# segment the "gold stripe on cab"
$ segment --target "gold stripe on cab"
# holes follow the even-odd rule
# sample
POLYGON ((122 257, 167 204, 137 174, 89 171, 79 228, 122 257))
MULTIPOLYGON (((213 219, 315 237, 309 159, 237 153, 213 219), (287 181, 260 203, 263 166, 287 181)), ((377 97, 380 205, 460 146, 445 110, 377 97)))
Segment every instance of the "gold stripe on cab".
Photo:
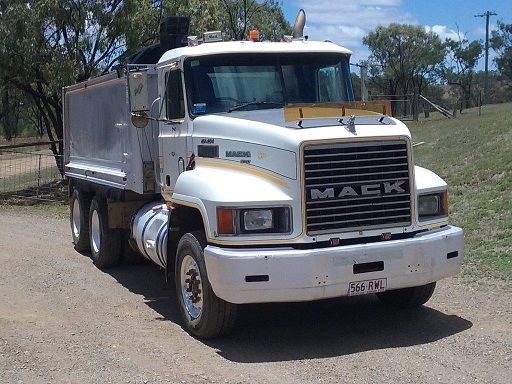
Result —
POLYGON ((250 174, 260 178, 266 179, 270 181, 275 184, 279 185, 285 188, 289 188, 289 185, 287 181, 273 173, 269 171, 259 168, 255 166, 222 159, 197 157, 195 160, 196 162, 196 166, 202 166, 220 168, 229 169, 238 171, 250 174))

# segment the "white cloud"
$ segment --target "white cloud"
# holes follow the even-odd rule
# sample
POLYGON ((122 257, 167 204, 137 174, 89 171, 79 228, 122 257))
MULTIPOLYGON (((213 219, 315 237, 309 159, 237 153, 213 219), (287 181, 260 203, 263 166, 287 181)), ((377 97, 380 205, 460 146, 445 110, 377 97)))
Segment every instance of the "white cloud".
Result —
MULTIPOLYGON (((458 32, 446 26, 442 25, 438 25, 430 26, 426 25, 424 29, 428 32, 432 31, 438 35, 443 42, 449 38, 449 39, 457 41, 459 40, 459 36, 458 32)), ((463 40, 464 36, 461 32, 460 38, 463 40)))
POLYGON ((298 0, 298 5, 306 11, 306 28, 304 33, 312 40, 330 40, 353 51, 353 62, 366 59, 369 53, 362 43, 362 38, 379 25, 387 25, 394 22, 401 23, 417 24, 417 20, 412 14, 405 12, 402 8, 402 0, 375 0, 347 1, 325 0, 298 0))

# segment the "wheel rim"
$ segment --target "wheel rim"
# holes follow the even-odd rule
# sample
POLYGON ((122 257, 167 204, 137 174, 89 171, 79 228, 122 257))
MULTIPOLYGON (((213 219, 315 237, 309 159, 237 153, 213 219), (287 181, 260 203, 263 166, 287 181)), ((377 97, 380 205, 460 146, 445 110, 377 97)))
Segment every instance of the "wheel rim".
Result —
POLYGON ((186 255, 183 259, 181 266, 180 280, 181 282, 181 292, 183 303, 188 314, 193 320, 198 319, 201 315, 203 303, 202 286, 201 278, 199 268, 196 262, 192 256, 186 255))
POLYGON ((75 239, 79 240, 80 232, 81 228, 80 213, 80 207, 78 199, 75 199, 73 203, 72 214, 72 229, 75 239))
POLYGON ((92 249, 95 254, 99 253, 101 242, 100 225, 99 216, 97 210, 92 211, 91 224, 91 229, 90 227, 91 235, 91 243, 92 249))

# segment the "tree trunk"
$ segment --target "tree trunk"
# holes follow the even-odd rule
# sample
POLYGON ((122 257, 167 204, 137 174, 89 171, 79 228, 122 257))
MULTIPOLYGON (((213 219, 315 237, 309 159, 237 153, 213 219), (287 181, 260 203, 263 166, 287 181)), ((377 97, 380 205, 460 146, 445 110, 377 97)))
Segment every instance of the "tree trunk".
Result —
POLYGON ((468 85, 467 89, 464 90, 464 94, 465 108, 467 109, 471 107, 471 85, 468 85))
POLYGON ((4 132, 4 138, 8 141, 12 140, 13 134, 11 122, 11 113, 9 105, 9 94, 8 87, 4 86, 3 90, 2 105, 2 111, 3 119, 2 117, 4 132))

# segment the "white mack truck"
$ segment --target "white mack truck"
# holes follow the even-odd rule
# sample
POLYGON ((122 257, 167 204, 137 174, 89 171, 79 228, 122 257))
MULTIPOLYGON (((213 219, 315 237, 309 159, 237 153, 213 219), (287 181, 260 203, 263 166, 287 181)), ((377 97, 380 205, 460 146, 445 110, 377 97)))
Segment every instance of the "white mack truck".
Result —
POLYGON ((390 116, 389 106, 354 101, 349 68, 350 51, 330 42, 307 41, 302 34, 306 16, 300 11, 292 35, 279 42, 259 42, 256 32, 251 34, 251 40, 223 42, 220 32, 206 32, 201 39, 188 35, 188 19, 170 16, 160 27, 160 43, 138 52, 128 65, 112 73, 64 88, 65 173, 70 185, 70 220, 75 249, 89 253, 98 268, 117 266, 129 252, 136 252, 164 269, 166 278, 174 281, 185 330, 199 338, 216 337, 229 331, 235 322, 237 304, 306 301, 351 295, 376 293, 383 302, 398 307, 422 306, 432 295, 437 280, 458 274, 463 256, 463 230, 448 224, 447 184, 433 172, 414 165, 411 134, 406 125, 390 116))

